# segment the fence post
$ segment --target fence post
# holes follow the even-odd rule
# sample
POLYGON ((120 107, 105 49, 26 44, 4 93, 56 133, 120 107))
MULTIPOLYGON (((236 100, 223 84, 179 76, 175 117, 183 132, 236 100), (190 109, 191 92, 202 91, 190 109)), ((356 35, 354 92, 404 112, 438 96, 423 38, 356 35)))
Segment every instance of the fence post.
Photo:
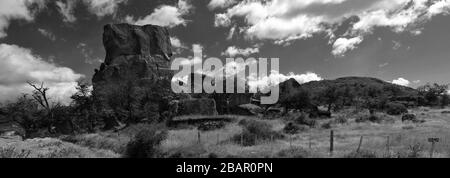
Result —
POLYGON ((358 147, 356 153, 359 153, 360 151, 360 149, 362 145, 363 140, 363 136, 361 136, 360 139, 358 147))
POLYGON ((386 145, 388 154, 390 155, 391 154, 390 151, 390 136, 387 136, 387 141, 386 145))
POLYGON ((330 132, 330 156, 333 156, 334 146, 334 132, 332 129, 330 132))
POLYGON ((198 133, 198 144, 201 144, 201 135, 199 130, 198 133))
POLYGON ((241 144, 243 147, 244 143, 244 136, 245 135, 241 134, 241 144))

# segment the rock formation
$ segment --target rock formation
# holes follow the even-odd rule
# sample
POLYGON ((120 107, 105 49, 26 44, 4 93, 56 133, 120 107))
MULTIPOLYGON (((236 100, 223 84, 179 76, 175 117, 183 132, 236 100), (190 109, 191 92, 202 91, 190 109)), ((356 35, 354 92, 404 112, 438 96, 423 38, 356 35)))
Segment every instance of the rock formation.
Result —
POLYGON ((130 119, 160 119, 163 114, 168 108, 168 103, 173 95, 171 90, 170 83, 173 73, 170 69, 170 64, 172 53, 169 33, 166 28, 152 25, 139 26, 126 24, 109 24, 104 27, 103 41, 106 52, 105 62, 101 64, 100 69, 96 69, 92 81, 94 89, 93 94, 101 109, 113 111, 115 116, 120 120, 121 116, 130 119))

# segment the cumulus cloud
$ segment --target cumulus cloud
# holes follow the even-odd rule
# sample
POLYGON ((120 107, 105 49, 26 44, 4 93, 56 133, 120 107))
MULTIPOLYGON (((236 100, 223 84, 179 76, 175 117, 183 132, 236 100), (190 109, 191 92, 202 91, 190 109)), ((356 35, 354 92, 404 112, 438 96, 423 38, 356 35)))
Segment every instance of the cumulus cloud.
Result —
POLYGON ((74 15, 74 10, 76 6, 77 1, 69 1, 65 2, 61 1, 57 1, 56 3, 57 9, 59 12, 63 17, 63 21, 68 23, 72 23, 76 21, 77 19, 74 15))
POLYGON ((70 96, 76 91, 75 86, 77 85, 77 81, 84 76, 76 73, 71 69, 66 67, 60 67, 55 64, 44 61, 41 57, 33 54, 31 50, 14 45, 4 44, 0 44, 0 101, 12 100, 23 93, 28 93, 33 90, 27 85, 26 81, 45 82, 45 85, 50 88, 49 95, 53 102, 60 101, 66 104, 70 103, 70 96))
POLYGON ((45 29, 39 28, 38 27, 38 32, 40 33, 45 37, 46 37, 52 41, 55 41, 56 40, 56 36, 50 31, 45 29))
POLYGON ((271 73, 269 76, 261 77, 255 77, 254 75, 250 75, 248 78, 248 84, 250 88, 251 91, 256 91, 257 88, 265 88, 275 86, 281 83, 290 79, 294 79, 301 84, 306 83, 313 81, 320 81, 324 79, 317 74, 312 72, 308 72, 304 74, 300 74, 290 73, 287 75, 282 74, 277 71, 271 71, 271 73))
POLYGON ((392 81, 393 84, 395 84, 403 86, 409 86, 410 83, 411 82, 403 78, 399 78, 397 79, 392 81))
POLYGON ((89 12, 99 17, 103 17, 109 15, 115 15, 117 11, 120 4, 124 4, 128 2, 128 0, 83 0, 83 1, 88 7, 89 12))
POLYGON ((230 25, 231 23, 231 19, 225 14, 216 14, 215 17, 215 25, 213 26, 217 27, 221 27, 220 26, 226 27, 230 25))
POLYGON ((72 23, 76 21, 77 19, 74 14, 75 8, 77 7, 78 3, 82 3, 86 6, 88 11, 92 14, 96 15, 97 17, 102 18, 109 15, 115 15, 117 11, 120 4, 125 4, 129 1, 127 0, 69 0, 65 1, 57 1, 55 2, 57 7, 57 9, 63 17, 63 21, 68 23, 72 23))
POLYGON ((170 38, 171 44, 174 49, 174 51, 176 54, 180 54, 183 50, 187 49, 187 46, 184 44, 183 43, 179 38, 173 36, 171 37, 170 38))
POLYGON ((45 0, 1 0, 0 3, 0 38, 3 38, 7 36, 6 30, 9 26, 11 20, 24 20, 29 22, 34 20, 34 17, 37 11, 41 9, 45 4, 45 0), (39 8, 31 8, 35 5, 39 8))
POLYGON ((174 27, 180 25, 185 25, 187 24, 187 20, 182 17, 186 15, 190 12, 191 8, 192 10, 192 5, 186 0, 179 0, 176 6, 167 5, 159 6, 161 7, 155 9, 151 14, 146 16, 142 18, 135 19, 134 17, 129 15, 125 19, 128 23, 132 23, 138 25, 143 25, 150 24, 169 27, 174 27))
POLYGON ((255 47, 256 48, 248 48, 242 49, 235 46, 230 46, 221 54, 224 56, 234 57, 238 55, 246 56, 250 56, 248 55, 259 53, 259 48, 255 47))
MULTIPOLYGON (((373 29, 377 27, 382 27, 390 29, 397 33, 404 32, 410 32, 416 35, 420 34, 423 22, 430 20, 434 16, 440 14, 448 14, 450 5, 449 0, 366 0, 288 0, 272 0, 262 1, 244 0, 230 6, 223 12, 216 14, 215 26, 220 27, 228 27, 232 24, 239 24, 244 29, 244 33, 248 39, 271 40, 278 44, 289 44, 289 41, 301 39, 309 38, 316 34, 326 34, 333 42, 336 36, 341 43, 343 38, 352 39, 356 40, 356 37, 362 37, 372 33, 373 29), (336 25, 340 25, 351 17, 356 20, 349 25, 345 34, 336 34, 336 25)), ((344 49, 354 49, 354 46, 349 48, 341 48, 344 49)))
POLYGON ((236 3, 236 1, 234 0, 211 0, 209 4, 208 3, 208 8, 212 10, 219 8, 225 8, 230 6, 236 3))
POLYGON ((355 37, 353 38, 348 39, 346 38, 340 38, 335 41, 333 45, 333 47, 332 54, 336 56, 342 56, 348 51, 352 50, 356 48, 356 45, 360 44, 363 40, 362 37, 355 37))

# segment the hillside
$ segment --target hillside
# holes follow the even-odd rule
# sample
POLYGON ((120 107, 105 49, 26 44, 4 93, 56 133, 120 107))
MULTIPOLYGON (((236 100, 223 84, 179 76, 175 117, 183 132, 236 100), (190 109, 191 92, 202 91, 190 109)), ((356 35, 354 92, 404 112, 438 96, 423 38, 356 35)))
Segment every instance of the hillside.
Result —
POLYGON ((356 96, 360 96, 369 88, 374 88, 381 89, 389 98, 394 96, 399 97, 417 97, 418 93, 415 89, 390 83, 379 79, 366 77, 345 77, 333 80, 329 80, 315 81, 303 84, 299 84, 295 79, 291 79, 280 84, 281 95, 289 95, 297 90, 303 89, 308 91, 314 96, 318 94, 326 89, 330 87, 335 87, 339 89, 343 89, 356 95, 356 96))

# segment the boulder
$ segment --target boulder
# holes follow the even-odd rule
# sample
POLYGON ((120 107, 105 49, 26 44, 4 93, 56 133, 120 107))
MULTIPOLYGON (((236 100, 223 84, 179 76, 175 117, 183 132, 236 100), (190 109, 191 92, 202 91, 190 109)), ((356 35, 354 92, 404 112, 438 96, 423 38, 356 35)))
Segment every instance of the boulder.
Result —
POLYGON ((177 107, 178 110, 177 113, 178 116, 189 115, 202 115, 213 116, 218 115, 218 113, 216 109, 216 104, 214 99, 204 98, 197 99, 193 98, 195 99, 188 99, 180 100, 177 107))
POLYGON ((257 115, 262 114, 264 113, 264 109, 259 106, 252 104, 242 104, 244 105, 239 105, 239 109, 240 108, 244 110, 245 110, 253 115, 257 115))

